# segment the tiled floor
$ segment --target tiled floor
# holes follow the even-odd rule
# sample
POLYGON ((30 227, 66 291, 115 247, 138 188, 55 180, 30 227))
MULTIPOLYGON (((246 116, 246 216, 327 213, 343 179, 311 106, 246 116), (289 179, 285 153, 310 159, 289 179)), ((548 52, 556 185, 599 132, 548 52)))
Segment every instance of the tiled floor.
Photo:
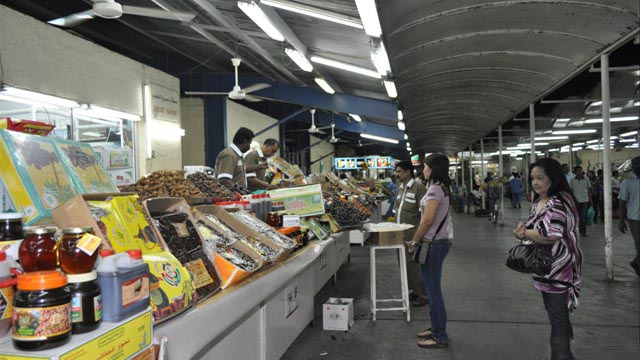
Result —
MULTIPOLYGON (((532 359, 539 360, 549 358, 548 341, 550 327, 540 293, 533 288, 531 277, 511 271, 504 266, 507 251, 515 242, 512 229, 518 219, 526 216, 528 210, 506 209, 505 226, 492 226, 486 219, 459 213, 454 214, 455 236, 451 250, 444 263, 443 290, 447 310, 450 345, 448 349, 427 350, 417 347, 415 334, 421 329, 429 327, 427 307, 411 309, 412 322, 408 323, 401 312, 379 313, 375 324, 370 318, 369 247, 351 246, 351 262, 344 265, 339 272, 337 284, 328 283, 316 296, 315 323, 307 328, 296 340, 282 358, 286 360, 317 359, 379 360, 386 359, 532 359), (331 296, 355 298, 355 324, 349 332, 326 331, 322 329, 321 304, 331 296)), ((630 234, 621 234, 614 225, 615 282, 605 282, 604 226, 600 224, 588 227, 589 236, 581 240, 584 254, 583 287, 580 298, 580 306, 572 316, 575 338, 572 344, 574 355, 579 359, 640 359, 640 281, 628 264, 635 252, 630 234)), ((378 257, 378 297, 389 297, 400 290, 399 277, 396 267, 397 256, 390 254, 378 257)))

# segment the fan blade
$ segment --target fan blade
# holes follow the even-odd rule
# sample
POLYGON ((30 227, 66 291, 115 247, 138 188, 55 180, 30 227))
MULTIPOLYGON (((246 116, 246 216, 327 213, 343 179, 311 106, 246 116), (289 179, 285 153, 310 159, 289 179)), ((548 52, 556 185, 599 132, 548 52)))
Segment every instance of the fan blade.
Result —
POLYGON ((225 96, 229 94, 226 92, 207 92, 189 91, 185 91, 185 95, 225 95, 225 96))
POLYGON ((73 27, 92 19, 96 16, 94 12, 93 9, 81 12, 48 21, 48 23, 54 25, 64 27, 73 27))
POLYGON ((244 100, 251 102, 259 102, 264 101, 263 99, 255 96, 249 95, 245 95, 244 100))
POLYGON ((124 14, 157 18, 169 20, 183 21, 187 22, 192 20, 197 14, 192 12, 174 11, 169 12, 162 9, 122 5, 124 14))
POLYGON ((244 90, 246 94, 264 89, 271 87, 271 84, 259 83, 247 87, 242 90, 244 90))

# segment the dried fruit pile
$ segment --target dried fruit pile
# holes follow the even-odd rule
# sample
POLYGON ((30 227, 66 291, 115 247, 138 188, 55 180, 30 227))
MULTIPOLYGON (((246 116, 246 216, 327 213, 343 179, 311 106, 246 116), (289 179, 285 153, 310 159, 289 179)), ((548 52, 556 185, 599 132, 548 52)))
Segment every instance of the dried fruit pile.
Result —
POLYGON ((359 226, 370 217, 359 210, 350 202, 341 199, 335 196, 332 196, 326 199, 325 208, 326 212, 332 214, 341 227, 359 226))
POLYGON ((201 191, 207 196, 213 198, 231 198, 235 197, 235 193, 226 187, 222 185, 213 177, 206 174, 202 172, 197 172, 187 176, 187 180, 188 180, 201 191))
POLYGON ((124 192, 133 192, 138 194, 142 200, 155 197, 180 197, 184 198, 203 197, 207 196, 188 180, 184 178, 184 171, 155 171, 145 178, 141 178, 134 184, 119 188, 124 192))

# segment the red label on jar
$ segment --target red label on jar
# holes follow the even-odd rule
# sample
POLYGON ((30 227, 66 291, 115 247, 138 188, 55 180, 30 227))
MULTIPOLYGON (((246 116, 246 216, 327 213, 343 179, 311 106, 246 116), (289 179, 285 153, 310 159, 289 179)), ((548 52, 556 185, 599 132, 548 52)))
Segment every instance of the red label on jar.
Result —
POLYGON ((12 335, 13 339, 27 341, 34 340, 45 340, 50 337, 61 335, 71 331, 71 308, 70 303, 58 306, 38 308, 21 308, 15 307, 13 317, 13 331, 12 335))

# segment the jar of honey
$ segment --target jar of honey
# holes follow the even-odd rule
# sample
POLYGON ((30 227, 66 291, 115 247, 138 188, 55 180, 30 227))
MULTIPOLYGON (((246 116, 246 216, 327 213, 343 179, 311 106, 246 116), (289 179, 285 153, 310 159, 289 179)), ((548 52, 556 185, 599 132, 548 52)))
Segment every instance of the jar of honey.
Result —
POLYGON ((58 251, 60 266, 63 271, 68 274, 82 274, 91 272, 94 268, 95 263, 98 255, 99 239, 93 235, 93 228, 87 227, 88 228, 76 227, 74 228, 65 228, 61 229, 62 235, 58 243, 58 251))
POLYGON ((281 226, 280 218, 276 212, 270 212, 266 218, 266 223, 270 226, 277 228, 281 226))
POLYGON ((22 242, 19 249, 19 260, 25 272, 41 271, 46 270, 55 270, 57 265, 56 242, 54 238, 57 228, 49 226, 36 226, 25 228, 25 238, 22 242))

